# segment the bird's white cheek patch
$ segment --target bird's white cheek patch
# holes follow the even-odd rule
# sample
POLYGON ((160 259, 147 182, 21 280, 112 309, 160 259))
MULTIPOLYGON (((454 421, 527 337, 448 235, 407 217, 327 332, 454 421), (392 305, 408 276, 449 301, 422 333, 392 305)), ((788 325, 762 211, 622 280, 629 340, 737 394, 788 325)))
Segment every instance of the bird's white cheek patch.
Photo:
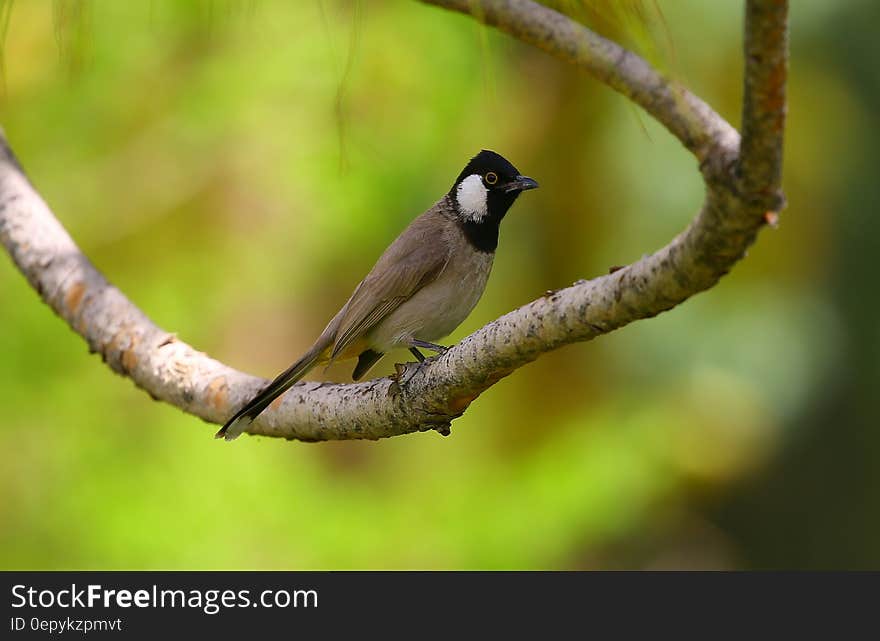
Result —
POLYGON ((476 222, 480 222, 487 212, 487 189, 485 188, 479 175, 475 174, 467 177, 460 183, 457 189, 456 196, 460 211, 465 215, 476 222))

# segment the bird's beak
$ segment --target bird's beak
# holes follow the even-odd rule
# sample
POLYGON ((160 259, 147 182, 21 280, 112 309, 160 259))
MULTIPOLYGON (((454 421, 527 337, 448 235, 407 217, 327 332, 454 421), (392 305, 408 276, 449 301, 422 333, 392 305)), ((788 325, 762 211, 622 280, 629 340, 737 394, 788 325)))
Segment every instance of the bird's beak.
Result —
POLYGON ((505 192, 523 191, 538 188, 538 183, 533 179, 525 176, 519 175, 505 186, 505 192))

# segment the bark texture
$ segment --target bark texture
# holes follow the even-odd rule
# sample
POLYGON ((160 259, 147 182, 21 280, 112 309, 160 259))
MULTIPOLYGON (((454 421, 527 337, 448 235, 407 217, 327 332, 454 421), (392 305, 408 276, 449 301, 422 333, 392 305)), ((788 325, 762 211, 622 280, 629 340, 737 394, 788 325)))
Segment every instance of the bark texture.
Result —
MULTIPOLYGON (((585 70, 643 107, 697 156, 706 184, 706 198, 694 221, 665 247, 616 272, 548 294, 486 325, 441 356, 399 368, 398 376, 353 384, 299 383, 252 423, 248 432, 299 440, 374 439, 427 430, 448 434, 451 422, 463 414, 473 400, 499 380, 544 353, 573 342, 586 341, 640 319, 652 317, 713 286, 743 256, 759 231, 782 206, 781 177, 787 59, 787 2, 780 0, 746 1, 743 138, 699 98, 657 73, 646 61, 561 14, 528 0, 427 0, 431 3, 465 13, 585 70)), ((222 423, 265 384, 265 380, 237 371, 205 355, 156 326, 87 260, 28 180, 4 138, 0 134, 0 240, 18 268, 48 305, 63 318, 114 371, 131 379, 153 397, 213 423, 222 423)))

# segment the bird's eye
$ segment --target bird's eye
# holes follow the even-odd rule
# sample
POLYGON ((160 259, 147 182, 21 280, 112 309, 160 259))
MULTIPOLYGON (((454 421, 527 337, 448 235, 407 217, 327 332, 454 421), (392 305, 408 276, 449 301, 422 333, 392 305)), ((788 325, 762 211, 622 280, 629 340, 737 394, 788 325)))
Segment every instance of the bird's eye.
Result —
POLYGON ((484 177, 485 180, 488 185, 495 185, 498 181, 498 177, 496 173, 492 172, 488 172, 484 177))

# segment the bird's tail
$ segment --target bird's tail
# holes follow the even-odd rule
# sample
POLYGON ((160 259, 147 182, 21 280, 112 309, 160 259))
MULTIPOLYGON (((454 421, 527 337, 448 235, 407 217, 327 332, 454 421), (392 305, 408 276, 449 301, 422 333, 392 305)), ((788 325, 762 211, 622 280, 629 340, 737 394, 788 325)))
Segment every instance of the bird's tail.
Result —
POLYGON ((307 374, 320 359, 328 347, 320 340, 311 349, 289 368, 280 374, 241 409, 216 433, 215 438, 224 438, 228 441, 237 438, 274 400, 307 374))

